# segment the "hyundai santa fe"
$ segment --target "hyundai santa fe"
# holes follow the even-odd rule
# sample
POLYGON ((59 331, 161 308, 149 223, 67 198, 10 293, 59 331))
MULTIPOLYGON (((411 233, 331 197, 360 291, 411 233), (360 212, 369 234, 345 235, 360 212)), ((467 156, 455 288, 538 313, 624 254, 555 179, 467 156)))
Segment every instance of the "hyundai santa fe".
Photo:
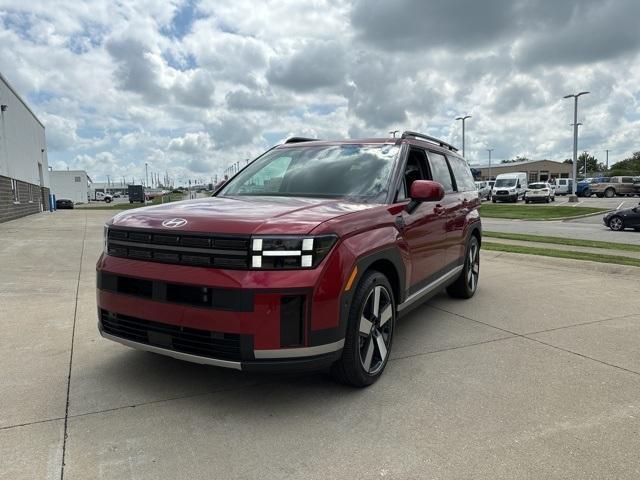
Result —
POLYGON ((481 235, 478 198, 470 168, 454 147, 438 139, 413 132, 404 132, 400 138, 330 141, 293 138, 265 152, 238 173, 211 197, 136 209, 117 214, 105 226, 104 251, 97 264, 97 300, 100 332, 105 338, 133 347, 193 362, 250 371, 284 371, 329 368, 337 380, 356 386, 367 386, 380 377, 389 359, 396 321, 403 314, 443 289, 456 298, 471 298, 478 289, 481 235))

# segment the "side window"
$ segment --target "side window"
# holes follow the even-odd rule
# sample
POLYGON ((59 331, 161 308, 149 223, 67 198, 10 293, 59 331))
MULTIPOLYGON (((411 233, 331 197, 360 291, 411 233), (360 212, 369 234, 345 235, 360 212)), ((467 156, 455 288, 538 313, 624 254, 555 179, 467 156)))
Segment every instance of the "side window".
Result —
POLYGON ((450 155, 447 155, 448 160, 454 175, 456 186, 458 191, 470 191, 475 190, 475 183, 470 168, 464 160, 458 157, 450 155))
POLYGON ((265 166, 237 189, 237 193, 253 193, 257 194, 264 193, 279 193, 284 176, 288 169, 291 162, 291 157, 278 157, 265 166))
POLYGON ((412 183, 416 180, 429 179, 426 161, 426 155, 424 150, 412 147, 409 151, 405 167, 404 172, 396 198, 397 203, 410 197, 410 191, 412 183))
POLYGON ((622 183, 633 183, 633 178, 631 177, 622 177, 622 183))
POLYGON ((441 154, 432 152, 428 152, 429 160, 429 164, 432 176, 432 180, 438 182, 443 185, 445 192, 449 193, 454 191, 453 182, 445 156, 441 154))

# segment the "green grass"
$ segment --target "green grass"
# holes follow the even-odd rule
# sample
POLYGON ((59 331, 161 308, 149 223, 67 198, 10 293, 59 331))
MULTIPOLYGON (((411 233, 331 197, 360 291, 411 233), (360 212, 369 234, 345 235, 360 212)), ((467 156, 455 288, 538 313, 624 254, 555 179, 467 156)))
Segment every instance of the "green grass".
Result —
POLYGON ((161 197, 156 197, 151 202, 146 204, 138 203, 124 203, 108 204, 103 202, 98 206, 78 206, 77 209, 102 210, 125 210, 138 208, 165 203, 182 200, 184 199, 184 195, 172 193, 164 196, 164 203, 161 197))
POLYGON ((524 234, 496 232, 492 231, 483 231, 483 237, 490 237, 511 240, 563 245, 583 247, 608 249, 635 252, 640 252, 640 245, 627 244, 599 241, 592 240, 572 239, 550 236, 544 236, 524 234))
POLYGON ((543 248, 512 245, 488 242, 482 242, 482 249, 496 251, 534 255, 568 259, 583 260, 601 263, 614 264, 640 267, 640 259, 621 256, 609 255, 560 250, 543 248))
POLYGON ((608 209, 589 207, 548 206, 522 205, 494 204, 484 204, 479 209, 482 217, 493 218, 536 220, 544 220, 568 218, 578 217, 584 215, 602 213, 608 211, 608 209))

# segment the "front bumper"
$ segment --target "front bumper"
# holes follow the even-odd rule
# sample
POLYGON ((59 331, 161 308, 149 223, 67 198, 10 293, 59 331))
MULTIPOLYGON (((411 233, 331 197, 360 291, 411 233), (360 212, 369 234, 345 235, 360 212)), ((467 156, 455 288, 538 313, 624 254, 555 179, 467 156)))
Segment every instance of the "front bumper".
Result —
POLYGON ((492 198, 497 200, 500 201, 512 201, 517 200, 518 196, 517 192, 514 194, 494 194, 492 198))
POLYGON ((343 346, 346 323, 344 295, 344 262, 349 263, 353 260, 336 249, 317 269, 278 271, 227 270, 155 263, 102 255, 97 266, 97 300, 100 332, 102 336, 134 348, 151 351, 192 362, 245 370, 289 371, 324 368, 340 357, 343 346))

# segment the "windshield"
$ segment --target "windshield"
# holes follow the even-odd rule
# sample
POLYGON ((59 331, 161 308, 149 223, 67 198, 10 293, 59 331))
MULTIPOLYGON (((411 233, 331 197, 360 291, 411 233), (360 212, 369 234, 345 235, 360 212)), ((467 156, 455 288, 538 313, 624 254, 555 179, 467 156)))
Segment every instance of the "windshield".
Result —
POLYGON ((528 188, 532 190, 544 189, 548 187, 547 186, 545 183, 531 183, 533 184, 529 184, 528 188))
POLYGON ((252 163, 235 177, 224 187, 218 196, 244 196, 248 195, 261 196, 265 195, 291 197, 327 197, 331 198, 352 197, 364 202, 383 202, 386 195, 393 165, 399 151, 399 146, 386 145, 352 145, 302 146, 272 150, 252 163))
POLYGON ((511 178, 507 179, 497 179, 494 186, 497 187, 512 187, 516 185, 517 180, 515 178, 511 178))

